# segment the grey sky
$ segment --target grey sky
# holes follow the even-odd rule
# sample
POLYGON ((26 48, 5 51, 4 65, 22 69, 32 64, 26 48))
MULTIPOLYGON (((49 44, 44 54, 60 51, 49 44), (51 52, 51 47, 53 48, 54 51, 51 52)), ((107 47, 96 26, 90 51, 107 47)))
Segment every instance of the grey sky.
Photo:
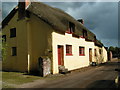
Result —
MULTIPOLYGON (((91 31, 96 34, 97 38, 103 42, 105 46, 118 46, 118 3, 116 2, 45 2, 45 4, 47 4, 53 7, 59 8, 66 12, 72 16, 76 19, 83 18, 85 23, 84 25, 91 31)), ((12 9, 14 7, 18 4, 16 3, 9 3, 5 2, 7 3, 3 3, 2 8, 3 6, 3 17, 5 17, 12 9)))

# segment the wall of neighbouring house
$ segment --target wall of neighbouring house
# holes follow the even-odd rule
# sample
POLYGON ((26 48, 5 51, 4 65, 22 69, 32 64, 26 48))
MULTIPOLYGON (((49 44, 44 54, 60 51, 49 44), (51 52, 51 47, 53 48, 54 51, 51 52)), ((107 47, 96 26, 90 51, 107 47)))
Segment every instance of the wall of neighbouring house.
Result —
POLYGON ((104 62, 103 63, 108 61, 108 57, 107 50, 106 51, 105 47, 102 47, 104 60, 103 59, 104 62))
POLYGON ((94 58, 95 62, 98 64, 107 62, 107 52, 105 48, 103 47, 101 47, 95 46, 96 52, 96 56, 94 58), (100 52, 101 50, 101 54, 100 52))
POLYGON ((52 33, 52 37, 53 53, 53 74, 57 73, 59 72, 58 67, 58 53, 57 46, 59 45, 63 45, 64 47, 64 64, 65 68, 68 68, 68 70, 72 70, 87 66, 89 65, 89 48, 92 48, 92 57, 94 57, 94 42, 86 42, 85 39, 72 37, 72 34, 67 34, 67 33, 64 35, 59 34, 55 32, 52 33), (72 45, 72 54, 74 55, 70 56, 66 56, 66 44, 71 45, 72 45), (85 56, 79 56, 79 46, 81 46, 85 47, 85 56))
POLYGON ((29 34, 30 38, 29 45, 28 44, 30 51, 30 69, 32 72, 37 71, 38 71, 38 66, 39 68, 38 63, 39 56, 40 57, 50 57, 48 58, 52 59, 52 40, 51 36, 52 36, 51 34, 53 30, 54 29, 50 27, 52 26, 50 26, 39 18, 32 14, 31 14, 29 22, 29 34))
POLYGON ((97 63, 101 63, 103 58, 99 51, 100 49, 101 51, 101 47, 95 46, 96 52, 96 56, 94 57, 94 61, 97 63))
POLYGON ((18 21, 18 14, 17 12, 7 25, 3 28, 2 33, 4 35, 6 35, 6 43, 7 45, 6 50, 5 61, 4 59, 2 64, 3 70, 12 71, 19 71, 23 72, 27 71, 27 63, 28 65, 27 56, 27 34, 26 25, 26 21, 25 19, 18 21), (16 28, 16 37, 10 38, 10 29, 12 28, 16 28), (11 51, 12 53, 12 47, 16 47, 17 49, 17 56, 12 56, 11 51))

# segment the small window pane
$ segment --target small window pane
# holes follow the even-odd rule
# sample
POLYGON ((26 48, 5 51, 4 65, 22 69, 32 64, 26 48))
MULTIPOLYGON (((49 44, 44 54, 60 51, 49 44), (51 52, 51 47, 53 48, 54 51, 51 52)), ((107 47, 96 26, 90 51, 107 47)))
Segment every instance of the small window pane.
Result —
POLYGON ((16 56, 17 55, 17 51, 16 47, 12 47, 12 56, 16 56))
POLYGON ((11 37, 16 37, 16 28, 12 28, 11 30, 10 28, 10 37, 13 38, 11 37))
POLYGON ((94 50, 95 56, 97 56, 97 52, 95 48, 94 50))
POLYGON ((6 35, 2 35, 2 42, 6 42, 6 35))
POLYGON ((79 47, 79 54, 80 56, 84 56, 85 54, 85 48, 83 47, 79 47))
POLYGON ((99 50, 99 54, 103 53, 102 52, 100 48, 99 50))
POLYGON ((72 55, 72 45, 66 45, 66 54, 68 55, 72 55))
POLYGON ((87 31, 85 30, 83 30, 83 38, 87 38, 87 31))
POLYGON ((67 32, 65 33, 73 34, 71 33, 75 32, 75 24, 71 22, 69 22, 69 27, 67 32))

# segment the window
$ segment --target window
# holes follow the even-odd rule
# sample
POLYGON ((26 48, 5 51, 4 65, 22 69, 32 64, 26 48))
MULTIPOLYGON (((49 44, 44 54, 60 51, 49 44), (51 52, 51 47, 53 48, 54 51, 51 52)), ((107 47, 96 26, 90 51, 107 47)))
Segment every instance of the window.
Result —
POLYGON ((87 38, 87 31, 85 30, 83 30, 83 38, 87 38))
POLYGON ((71 22, 69 22, 69 27, 67 33, 72 34, 75 30, 75 24, 71 22))
POLYGON ((96 36, 94 36, 94 41, 96 41, 96 36))
POLYGON ((66 55, 72 55, 72 45, 66 45, 66 55))
POLYGON ((79 54, 80 56, 84 56, 85 54, 85 48, 83 47, 79 47, 79 54))
POLYGON ((12 47, 12 56, 16 56, 17 55, 17 51, 16 47, 12 47))
POLYGON ((16 37, 16 28, 12 28, 11 30, 10 28, 10 37, 13 38, 11 37, 16 37))
POLYGON ((97 56, 97 52, 95 48, 94 51, 94 55, 97 56))
POLYGON ((6 35, 2 35, 2 42, 6 42, 6 35))
POLYGON ((99 48, 99 54, 103 53, 102 52, 101 48, 100 50, 99 48))

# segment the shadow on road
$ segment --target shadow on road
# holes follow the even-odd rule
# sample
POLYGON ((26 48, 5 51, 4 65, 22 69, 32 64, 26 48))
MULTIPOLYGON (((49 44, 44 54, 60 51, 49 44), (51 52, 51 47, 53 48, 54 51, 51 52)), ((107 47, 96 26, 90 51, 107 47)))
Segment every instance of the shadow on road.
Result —
POLYGON ((115 84, 114 80, 99 80, 97 81, 96 81, 88 85, 86 88, 89 88, 86 90, 90 90, 95 89, 97 90, 97 88, 106 88, 106 90, 110 90, 109 89, 110 88, 116 88, 116 84, 115 84), (108 89, 107 89, 107 88, 108 88, 108 89))
POLYGON ((120 65, 120 63, 116 62, 108 62, 103 65, 108 66, 115 66, 120 65))

